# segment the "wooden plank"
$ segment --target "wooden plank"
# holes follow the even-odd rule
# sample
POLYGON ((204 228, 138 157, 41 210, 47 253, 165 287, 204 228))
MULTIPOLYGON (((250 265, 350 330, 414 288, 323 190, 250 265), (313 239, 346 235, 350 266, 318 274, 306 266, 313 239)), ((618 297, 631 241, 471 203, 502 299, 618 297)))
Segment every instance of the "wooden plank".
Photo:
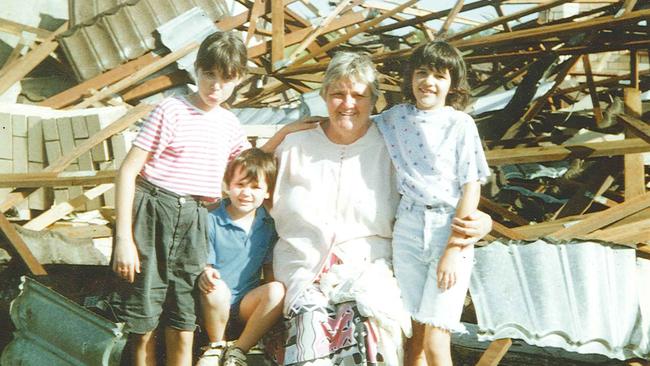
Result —
POLYGON ((36 37, 36 41, 43 42, 52 36, 52 32, 47 30, 19 23, 6 19, 0 18, 0 32, 3 32, 15 35, 16 36, 21 36, 23 32, 28 32, 34 34, 36 37))
POLYGON ((264 15, 266 6, 265 4, 265 0, 254 0, 252 8, 250 11, 249 24, 244 44, 248 46, 254 34, 257 27, 257 21, 260 17, 264 15))
POLYGON ((438 37, 442 37, 446 34, 453 23, 456 17, 462 8, 465 0, 457 0, 455 4, 446 18, 445 21, 439 30, 437 34, 438 37))
POLYGON ((179 70, 169 74, 156 77, 148 80, 125 91, 122 96, 123 100, 129 103, 146 97, 178 85, 193 83, 185 70, 179 70))
POLYGON ((507 149, 502 149, 490 150, 485 153, 489 164, 495 165, 542 162, 578 158, 590 158, 606 156, 615 156, 633 153, 650 152, 650 144, 640 139, 636 138, 617 141, 610 141, 558 146, 547 146, 507 149))
POLYGON ((630 116, 625 114, 620 114, 616 116, 620 122, 624 124, 626 128, 630 130, 635 136, 640 138, 650 144, 650 125, 646 122, 635 117, 630 116))
POLYGON ((493 228, 490 234, 496 238, 506 238, 514 240, 525 240, 526 238, 525 236, 493 220, 493 228))
MULTIPOLYGON (((507 26, 507 22, 519 19, 528 15, 541 12, 574 0, 555 0, 520 11, 512 13, 507 16, 501 16, 495 19, 481 24, 477 26, 461 32, 455 33, 448 37, 448 41, 460 40, 471 35, 494 27, 500 24, 507 26)), ((495 9, 500 7, 496 4, 495 9)))
POLYGON ((494 366, 498 365, 501 360, 510 348, 512 344, 512 340, 509 338, 503 338, 492 341, 475 366, 494 366))
POLYGON ((542 96, 533 101, 532 106, 529 107, 521 118, 510 127, 508 129, 502 137, 502 139, 509 139, 515 137, 523 125, 529 122, 545 106, 548 101, 548 98, 557 90, 559 86, 564 80, 577 61, 579 60, 579 56, 575 55, 570 58, 571 59, 565 61, 560 65, 560 69, 555 78, 554 83, 550 89, 542 96))
POLYGON ((307 37, 297 46, 287 58, 287 65, 291 64, 297 57, 300 53, 304 51, 307 47, 315 41, 318 36, 322 34, 325 29, 345 8, 350 2, 350 0, 342 0, 336 7, 319 25, 318 27, 314 27, 307 37))
POLYGON ((524 41, 529 42, 561 36, 568 36, 584 32, 593 34, 598 30, 615 27, 638 22, 650 16, 650 9, 644 9, 631 12, 623 16, 616 18, 613 16, 603 16, 595 19, 585 20, 568 23, 563 23, 536 27, 529 29, 520 30, 507 33, 502 33, 452 42, 457 47, 463 50, 475 47, 494 47, 508 44, 512 45, 524 41))
MULTIPOLYGON (((427 15, 415 17, 408 20, 374 28, 369 32, 376 34, 382 33, 401 28, 411 26, 417 26, 420 24, 433 20, 441 18, 450 14, 451 9, 435 12, 429 12, 427 15)), ((460 12, 464 12, 491 5, 494 0, 480 0, 464 5, 460 12)))
POLYGON ((598 197, 612 185, 614 181, 614 177, 607 172, 607 170, 596 172, 596 176, 591 176, 589 180, 586 184, 579 188, 577 192, 562 206, 555 216, 555 218, 561 218, 570 216, 583 214, 590 207, 597 197, 598 197))
POLYGON ((26 244, 17 232, 13 226, 7 219, 4 214, 0 212, 0 229, 4 234, 13 250, 22 260, 32 274, 38 276, 47 275, 46 271, 34 256, 26 244))
POLYGON ((94 77, 38 103, 38 105, 48 107, 60 109, 76 102, 86 96, 90 95, 90 90, 98 90, 107 85, 110 85, 132 74, 159 59, 160 57, 152 53, 148 53, 134 60, 128 62, 94 77))
POLYGON ((7 113, 0 113, 0 159, 12 160, 13 149, 12 145, 13 141, 12 124, 11 119, 11 115, 7 113))
POLYGON ((588 53, 582 56, 583 66, 585 71, 586 77, 587 85, 592 103, 594 116, 597 126, 602 126, 603 118, 603 113, 601 109, 597 93, 594 82, 591 66, 588 53))
POLYGON ((193 42, 180 49, 162 57, 117 82, 105 88, 73 107, 76 109, 85 108, 96 102, 99 102, 131 86, 153 73, 161 69, 174 62, 198 48, 198 44, 193 42))
POLYGON ((42 121, 40 117, 28 117, 27 121, 28 127, 28 131, 27 135, 28 141, 28 160, 31 162, 43 164, 46 160, 45 152, 44 148, 43 129, 43 125, 42 121))
POLYGON ((501 216, 505 219, 510 221, 518 225, 527 225, 531 222, 514 213, 508 210, 497 203, 485 197, 481 196, 479 203, 479 208, 487 213, 491 212, 501 216))
POLYGON ((85 192, 81 195, 74 197, 70 201, 58 204, 22 226, 27 229, 38 231, 42 230, 66 215, 70 213, 77 207, 81 206, 89 201, 98 197, 105 192, 113 188, 114 184, 112 182, 107 184, 101 184, 96 187, 85 192))
MULTIPOLYGON (((333 20, 329 26, 325 27, 321 34, 322 35, 364 21, 366 17, 366 12, 359 11, 357 12, 352 12, 333 20)), ((311 28, 303 28, 305 29, 295 30, 285 35, 285 46, 289 46, 300 42, 306 38, 314 30, 311 28)), ((248 48, 248 57, 251 58, 262 56, 271 51, 272 45, 272 41, 266 41, 258 45, 248 48)))
POLYGON ((69 22, 65 22, 61 27, 54 32, 38 46, 33 49, 14 63, 10 70, 0 75, 0 95, 7 91, 12 85, 21 80, 48 56, 52 52, 58 47, 58 43, 55 38, 59 34, 66 30, 69 22))
MULTIPOLYGON (((150 112, 153 106, 145 104, 140 104, 127 112, 127 114, 109 125, 77 147, 72 153, 67 156, 63 156, 55 161, 51 161, 50 164, 44 171, 53 172, 57 173, 62 171, 80 155, 86 152, 97 144, 105 140, 114 134, 119 132, 125 129, 139 119, 143 117, 150 112)), ((0 212, 5 212, 16 204, 20 202, 31 193, 35 190, 33 188, 12 191, 0 204, 0 212)))
POLYGON ((27 187, 51 187, 74 186, 88 186, 112 182, 116 176, 116 170, 108 170, 104 171, 78 171, 62 172, 16 173, 0 174, 0 188, 9 187, 14 187, 18 188, 27 187))
POLYGON ((391 16, 416 3, 418 0, 410 0, 405 3, 386 13, 385 13, 378 17, 359 25, 360 26, 346 33, 335 40, 331 41, 317 50, 295 60, 291 66, 284 70, 290 70, 317 56, 318 56, 336 47, 358 34, 364 32, 370 28, 380 23, 391 16))
POLYGON ((272 22, 271 20, 272 30, 272 46, 271 59, 272 69, 276 70, 280 67, 283 60, 284 60, 285 38, 285 14, 283 0, 271 0, 271 14, 272 22))
MULTIPOLYGON (((624 184, 625 200, 645 194, 645 168, 643 154, 626 154, 624 157, 624 184)), ((641 93, 640 89, 624 88, 624 97, 625 113, 633 117, 640 118, 642 109, 641 97, 641 93)), ((626 139, 635 135, 632 130, 625 130, 626 139)))
POLYGON ((570 239, 585 235, 644 209, 650 207, 650 194, 646 194, 632 198, 616 206, 593 214, 587 218, 567 228, 559 230, 549 235, 558 239, 570 239))
POLYGON ((105 225, 70 225, 55 223, 48 228, 48 231, 59 233, 70 239, 85 239, 107 237, 112 237, 112 229, 105 225))
POLYGON ((642 237, 642 235, 650 229, 650 219, 646 219, 614 227, 597 230, 586 236, 586 238, 626 244, 635 244, 650 240, 650 236, 642 237))

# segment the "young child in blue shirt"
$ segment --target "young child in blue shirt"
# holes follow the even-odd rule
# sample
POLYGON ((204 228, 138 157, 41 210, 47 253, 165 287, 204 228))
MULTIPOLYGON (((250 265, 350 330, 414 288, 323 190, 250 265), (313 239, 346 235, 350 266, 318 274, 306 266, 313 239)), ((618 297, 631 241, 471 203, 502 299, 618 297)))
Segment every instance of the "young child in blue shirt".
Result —
POLYGON ((219 365, 222 358, 224 366, 246 366, 246 354, 281 317, 285 290, 281 282, 273 282, 271 263, 272 248, 277 239, 273 221, 263 204, 273 190, 276 177, 276 163, 273 155, 254 148, 243 152, 228 165, 224 177, 228 198, 222 201, 219 207, 208 214, 209 252, 208 265, 198 278, 202 316, 209 341, 196 366, 219 365), (240 336, 230 347, 226 348, 225 338, 226 328, 244 326, 240 336), (264 273, 264 283, 260 285, 262 269, 264 273))

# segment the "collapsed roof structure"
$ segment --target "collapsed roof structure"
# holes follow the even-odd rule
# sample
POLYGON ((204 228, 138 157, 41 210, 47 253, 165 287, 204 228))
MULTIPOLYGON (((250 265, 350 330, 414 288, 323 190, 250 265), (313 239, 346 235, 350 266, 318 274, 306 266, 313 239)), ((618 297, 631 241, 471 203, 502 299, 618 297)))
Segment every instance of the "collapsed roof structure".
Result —
POLYGON ((230 15, 228 3, 220 0, 192 0, 182 1, 116 0, 108 2, 70 1, 69 19, 52 32, 0 18, 0 31, 20 36, 20 40, 0 69, 0 95, 19 82, 24 87, 19 98, 35 107, 12 104, 0 106, 0 224, 5 239, 0 241, 12 256, 21 258, 33 275, 45 275, 44 261, 34 256, 21 230, 53 231, 106 243, 111 231, 106 225, 70 226, 59 221, 74 211, 100 210, 110 222, 113 178, 128 147, 134 124, 148 113, 156 96, 192 84, 191 56, 202 37, 216 29, 242 31, 251 61, 250 72, 229 104, 240 116, 252 140, 267 138, 283 122, 322 111, 316 94, 333 53, 341 49, 369 52, 381 75, 380 88, 384 93, 376 105, 377 112, 401 101, 402 66, 416 45, 427 40, 446 39, 462 51, 468 65, 473 102, 469 110, 478 125, 495 178, 484 189, 479 207, 494 218, 494 229, 487 241, 494 239, 525 241, 543 238, 554 244, 585 240, 627 246, 643 261, 650 255, 650 206, 648 154, 650 150, 649 97, 650 4, 646 1, 624 0, 457 0, 450 9, 432 12, 419 7, 417 1, 340 1, 324 13, 308 1, 288 0, 238 1, 242 10, 230 15), (75 84, 35 91, 29 88, 42 67, 54 68, 75 84), (495 17, 480 23, 464 15, 488 8, 495 17), (502 7, 527 3, 517 11, 506 14, 502 7))

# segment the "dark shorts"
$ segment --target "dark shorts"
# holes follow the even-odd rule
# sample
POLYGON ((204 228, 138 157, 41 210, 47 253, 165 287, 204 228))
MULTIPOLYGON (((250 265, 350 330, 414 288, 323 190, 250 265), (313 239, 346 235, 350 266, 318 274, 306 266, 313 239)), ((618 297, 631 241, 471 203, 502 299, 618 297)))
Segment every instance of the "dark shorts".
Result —
POLYGON ((109 301, 119 321, 126 322, 128 331, 132 333, 144 334, 155 329, 159 323, 179 330, 192 331, 196 328, 195 282, 207 262, 207 211, 199 201, 190 196, 182 196, 156 186, 139 177, 136 185, 133 209, 133 231, 141 266, 141 272, 137 273, 133 285, 122 280, 115 292, 110 295, 109 301))
POLYGON ((245 326, 245 322, 241 319, 240 314, 240 308, 241 302, 237 302, 233 304, 232 303, 230 308, 229 317, 226 327, 226 333, 225 335, 227 340, 234 340, 238 339, 242 332, 245 326))

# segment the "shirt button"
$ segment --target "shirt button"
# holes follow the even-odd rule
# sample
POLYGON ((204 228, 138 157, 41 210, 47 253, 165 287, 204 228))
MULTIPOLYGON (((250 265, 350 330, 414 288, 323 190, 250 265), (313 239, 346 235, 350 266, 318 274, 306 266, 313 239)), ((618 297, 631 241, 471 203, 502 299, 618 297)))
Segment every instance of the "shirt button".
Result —
POLYGON ((179 197, 179 204, 182 205, 186 202, 186 199, 183 197, 179 197))

